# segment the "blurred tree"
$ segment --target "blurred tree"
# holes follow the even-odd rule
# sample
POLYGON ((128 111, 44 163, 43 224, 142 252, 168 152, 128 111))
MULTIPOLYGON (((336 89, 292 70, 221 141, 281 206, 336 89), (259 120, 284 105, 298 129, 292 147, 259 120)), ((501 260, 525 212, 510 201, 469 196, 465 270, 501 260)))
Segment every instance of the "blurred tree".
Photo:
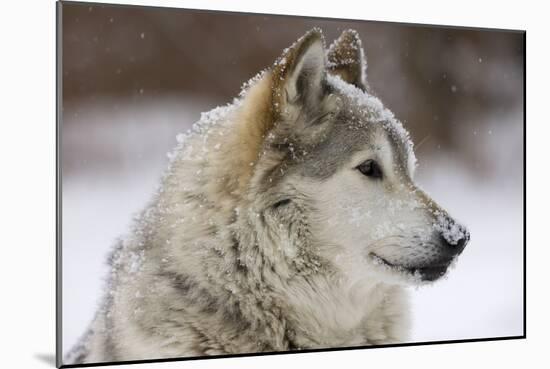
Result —
MULTIPOLYGON (((442 147, 457 153, 472 161, 472 146, 467 144, 470 138, 464 136, 464 127, 481 130, 487 116, 505 115, 512 109, 522 109, 524 37, 518 32, 439 27, 378 22, 325 19, 144 7, 76 4, 64 3, 62 21, 63 102, 66 110, 83 103, 109 97, 155 96, 174 95, 198 96, 219 104, 230 101, 238 92, 242 83, 272 63, 282 50, 314 25, 322 28, 329 44, 343 29, 354 28, 361 34, 368 62, 368 79, 375 92, 394 113, 407 125, 415 141, 424 151, 435 151, 442 147)), ((482 164, 478 169, 486 170, 482 164)))

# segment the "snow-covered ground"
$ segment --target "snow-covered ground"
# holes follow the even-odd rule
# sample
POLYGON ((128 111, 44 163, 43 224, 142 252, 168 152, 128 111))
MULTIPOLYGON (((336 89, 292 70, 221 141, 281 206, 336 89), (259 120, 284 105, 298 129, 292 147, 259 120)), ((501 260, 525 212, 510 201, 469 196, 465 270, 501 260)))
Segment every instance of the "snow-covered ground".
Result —
MULTIPOLYGON (((106 269, 105 258, 116 238, 124 235, 133 215, 143 207, 154 191, 167 160, 166 154, 175 144, 176 133, 186 130, 208 104, 203 101, 182 103, 178 98, 152 102, 128 101, 117 104, 105 102, 86 106, 64 115, 63 142, 63 160, 68 160, 64 167, 62 207, 63 273, 63 352, 67 351, 85 330, 98 305, 106 269)), ((451 157, 421 158, 417 179, 425 190, 454 216, 468 226, 472 239, 447 279, 430 286, 411 290, 414 323, 411 341, 424 341, 521 335, 523 330, 523 211, 521 178, 507 178, 503 158, 510 157, 510 147, 516 148, 522 137, 517 137, 517 129, 521 134, 521 120, 505 124, 513 134, 487 135, 485 155, 490 157, 489 163, 500 169, 493 177, 480 179, 451 157), (510 146, 506 140, 513 141, 514 145, 510 146)), ((521 168, 515 168, 514 173, 522 173, 521 168)))

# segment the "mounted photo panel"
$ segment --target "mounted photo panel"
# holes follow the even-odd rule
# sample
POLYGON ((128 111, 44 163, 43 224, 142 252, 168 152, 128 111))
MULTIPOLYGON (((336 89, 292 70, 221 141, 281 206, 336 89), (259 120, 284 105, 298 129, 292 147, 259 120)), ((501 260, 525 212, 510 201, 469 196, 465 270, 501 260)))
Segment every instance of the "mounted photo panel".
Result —
POLYGON ((469 28, 361 20, 317 18, 300 15, 278 15, 62 1, 57 4, 58 209, 57 364, 63 367, 270 354, 525 338, 525 31, 469 28))

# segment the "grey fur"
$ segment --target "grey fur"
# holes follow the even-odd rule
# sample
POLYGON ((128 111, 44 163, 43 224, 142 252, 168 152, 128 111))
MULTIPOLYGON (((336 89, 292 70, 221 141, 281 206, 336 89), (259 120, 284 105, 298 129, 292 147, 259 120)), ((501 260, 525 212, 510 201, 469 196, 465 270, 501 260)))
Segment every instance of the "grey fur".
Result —
MULTIPOLYGON (((272 68, 251 82, 239 100, 222 111, 213 111, 181 142, 154 198, 136 220, 128 236, 120 241, 110 257, 111 269, 102 306, 87 333, 66 359, 65 363, 80 363, 335 347, 402 342, 408 339, 409 324, 406 291, 400 278, 403 271, 429 267, 431 262, 443 260, 440 241, 434 241, 432 225, 438 214, 447 214, 413 184, 411 171, 412 149, 406 133, 381 106, 367 107, 357 102, 353 94, 345 93, 347 77, 367 97, 363 50, 345 51, 360 46, 356 32, 347 31, 331 49, 359 59, 350 64, 351 72, 346 74, 346 65, 334 65, 341 59, 328 54, 332 64, 328 70, 325 66, 325 53, 321 31, 314 29, 288 49, 272 68), (345 199, 346 193, 338 190, 338 183, 346 183, 345 178, 361 183, 408 206, 403 212, 410 229, 384 248, 374 241, 353 251, 349 239, 355 228, 327 231, 334 226, 330 214, 347 214, 338 196, 345 199), (379 145, 391 147, 395 175, 389 173, 388 181, 383 183, 369 182, 348 165, 358 154, 379 150, 379 145), (384 258, 386 271, 372 261, 384 258)), ((374 234, 377 227, 365 220, 364 227, 374 234)), ((335 220, 348 228, 346 215, 335 220)), ((455 236, 458 240, 467 236, 465 229, 455 236)), ((348 197, 357 196, 353 188, 348 197)))

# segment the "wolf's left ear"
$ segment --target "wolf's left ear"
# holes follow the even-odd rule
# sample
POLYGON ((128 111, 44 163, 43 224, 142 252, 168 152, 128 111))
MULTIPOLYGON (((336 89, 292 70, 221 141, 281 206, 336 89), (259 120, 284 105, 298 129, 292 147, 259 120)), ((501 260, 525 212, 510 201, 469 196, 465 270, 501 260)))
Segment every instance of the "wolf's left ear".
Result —
POLYGON ((291 46, 284 51, 282 55, 275 64, 273 70, 273 94, 274 105, 278 113, 282 113, 288 108, 297 105, 308 107, 313 107, 322 99, 323 93, 323 82, 325 78, 326 70, 324 40, 320 29, 314 28, 303 36, 291 46))
POLYGON ((334 41, 330 46, 327 52, 328 64, 327 66, 330 73, 334 75, 338 75, 344 81, 354 85, 364 91, 366 90, 366 60, 362 46, 361 40, 356 30, 349 29, 342 32, 339 38, 334 41))

